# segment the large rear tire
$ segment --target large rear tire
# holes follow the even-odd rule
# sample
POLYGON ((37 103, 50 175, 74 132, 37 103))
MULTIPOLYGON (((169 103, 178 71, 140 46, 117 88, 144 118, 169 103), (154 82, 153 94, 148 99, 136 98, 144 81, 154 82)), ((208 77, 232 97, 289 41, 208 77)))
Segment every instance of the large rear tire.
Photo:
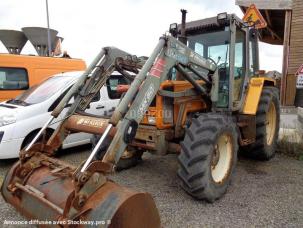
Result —
POLYGON ((268 160, 274 157, 277 146, 278 137, 280 120, 280 109, 279 92, 277 88, 273 87, 264 87, 262 92, 257 111, 256 116, 256 141, 252 144, 243 148, 244 154, 248 157, 259 160, 268 160))
POLYGON ((184 140, 181 144, 181 152, 178 158, 180 165, 178 172, 178 176, 183 180, 181 185, 187 193, 197 199, 202 199, 212 203, 224 195, 230 182, 237 158, 238 144, 238 136, 236 126, 231 117, 225 115, 215 114, 203 114, 193 120, 189 128, 187 128, 184 140))
MULTIPOLYGON (((129 146, 128 146, 126 151, 123 154, 118 163, 116 168, 118 172, 119 171, 122 171, 121 170, 130 168, 135 166, 140 162, 142 161, 142 156, 143 152, 141 151, 136 150, 136 149, 129 146)), ((111 141, 109 138, 106 138, 103 144, 96 154, 95 157, 96 160, 102 160, 103 156, 104 156, 111 141)), ((98 142, 100 138, 100 136, 98 135, 94 135, 92 138, 91 143, 92 141, 92 148, 94 148, 98 142)))

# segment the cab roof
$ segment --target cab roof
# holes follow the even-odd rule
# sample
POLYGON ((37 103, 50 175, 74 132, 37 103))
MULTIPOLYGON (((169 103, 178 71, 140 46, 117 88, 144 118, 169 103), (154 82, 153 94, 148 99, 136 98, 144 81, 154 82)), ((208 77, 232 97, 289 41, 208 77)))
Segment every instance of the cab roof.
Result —
MULTIPOLYGON (((203 19, 192 21, 186 23, 186 35, 193 35, 198 34, 202 32, 205 32, 214 30, 222 28, 224 26, 230 25, 229 24, 230 18, 233 16, 239 23, 243 23, 242 20, 235 15, 233 14, 227 14, 227 21, 226 19, 225 23, 219 23, 217 19, 217 16, 203 19)), ((179 24, 178 26, 179 32, 181 28, 181 24, 179 24)))

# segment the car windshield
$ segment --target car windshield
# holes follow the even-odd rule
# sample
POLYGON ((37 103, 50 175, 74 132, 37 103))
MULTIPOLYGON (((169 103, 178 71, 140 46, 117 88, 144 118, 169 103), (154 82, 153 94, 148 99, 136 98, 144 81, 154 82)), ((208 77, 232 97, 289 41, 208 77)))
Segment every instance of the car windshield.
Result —
POLYGON ((48 99, 67 85, 71 81, 71 77, 52 77, 41 83, 32 87, 28 90, 18 96, 14 99, 7 101, 7 103, 15 104, 25 106, 40 103, 48 99))

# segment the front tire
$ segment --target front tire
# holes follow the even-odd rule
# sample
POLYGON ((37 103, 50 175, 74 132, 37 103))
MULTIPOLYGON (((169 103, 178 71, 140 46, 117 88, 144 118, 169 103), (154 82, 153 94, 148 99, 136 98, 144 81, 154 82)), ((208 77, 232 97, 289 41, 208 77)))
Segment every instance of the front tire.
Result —
POLYGON ((224 195, 231 180, 232 174, 237 160, 238 142, 238 136, 235 123, 233 122, 232 118, 225 115, 215 114, 204 114, 192 120, 192 124, 187 128, 184 140, 181 144, 181 152, 178 158, 180 165, 178 172, 178 176, 181 178, 182 182, 181 186, 188 194, 197 199, 202 199, 212 203, 224 195))
MULTIPOLYGON (((137 151, 136 148, 131 148, 133 147, 128 146, 126 151, 123 154, 118 163, 116 167, 117 171, 122 171, 120 170, 128 169, 135 166, 140 162, 142 161, 142 156, 143 152, 141 151, 137 151)), ((109 147, 111 140, 107 137, 104 142, 100 149, 97 152, 95 156, 95 159, 98 160, 102 160, 102 159, 106 152, 108 147, 109 147)), ((94 135, 92 138, 91 143, 92 141, 92 148, 94 148, 97 144, 100 138, 100 136, 98 135, 94 135)))

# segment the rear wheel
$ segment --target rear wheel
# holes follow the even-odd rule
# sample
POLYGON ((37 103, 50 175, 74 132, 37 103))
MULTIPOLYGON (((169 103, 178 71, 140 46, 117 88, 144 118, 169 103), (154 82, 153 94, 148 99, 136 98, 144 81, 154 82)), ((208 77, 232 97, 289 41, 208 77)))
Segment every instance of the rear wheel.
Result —
POLYGON ((178 172, 178 176, 182 179, 182 188, 189 194, 195 198, 199 199, 203 199, 209 202, 212 202, 219 198, 225 193, 230 182, 237 158, 238 143, 237 142, 237 130, 232 118, 224 115, 214 114, 206 114, 200 116, 192 121, 192 123, 186 131, 185 137, 183 142, 181 142, 181 152, 178 158, 180 165, 178 172))
MULTIPOLYGON (((121 170, 130 168, 137 165, 141 160, 142 162, 142 156, 143 152, 141 151, 139 151, 132 147, 128 146, 127 148, 121 157, 117 165, 116 169, 119 171, 121 170)), ((96 154, 95 157, 95 159, 100 160, 102 160, 103 156, 104 156, 111 141, 109 138, 106 138, 103 144, 96 154)), ((97 144, 100 138, 100 136, 98 135, 94 135, 91 141, 92 143, 92 147, 94 148, 97 144)))
POLYGON ((247 146, 243 148, 245 155, 254 159, 263 160, 268 160, 272 158, 275 154, 277 144, 279 128, 280 118, 280 111, 279 92, 277 88, 273 87, 264 87, 262 93, 259 103, 256 116, 256 140, 254 144, 247 146))

